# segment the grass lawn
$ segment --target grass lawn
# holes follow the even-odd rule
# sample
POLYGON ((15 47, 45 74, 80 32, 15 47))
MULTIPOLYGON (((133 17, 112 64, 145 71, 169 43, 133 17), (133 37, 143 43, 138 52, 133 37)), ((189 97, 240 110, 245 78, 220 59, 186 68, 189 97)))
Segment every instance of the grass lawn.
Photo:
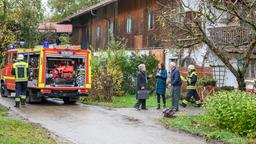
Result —
POLYGON ((52 139, 47 131, 36 126, 20 120, 17 120, 7 117, 6 116, 7 109, 4 107, 0 105, 0 144, 56 144, 55 140, 52 139))
MULTIPOLYGON (((83 97, 81 98, 81 102, 86 104, 97 105, 104 106, 108 106, 116 108, 132 108, 136 102, 135 96, 133 95, 125 95, 127 96, 118 97, 114 96, 112 102, 96 102, 91 100, 90 97, 83 97)), ((147 101, 147 107, 156 107, 157 105, 157 100, 155 96, 150 96, 150 97, 147 101)), ((167 98, 167 105, 169 108, 170 104, 170 98, 167 98)), ((162 101, 160 102, 162 103, 162 101)), ((160 105, 162 106, 164 105, 160 105)))
POLYGON ((207 123, 207 119, 203 116, 178 116, 180 117, 170 118, 164 118, 162 119, 162 123, 163 123, 168 127, 176 128, 190 133, 193 134, 205 137, 222 141, 225 143, 232 144, 239 144, 256 143, 256 140, 248 140, 247 138, 241 137, 231 132, 214 127, 207 123))

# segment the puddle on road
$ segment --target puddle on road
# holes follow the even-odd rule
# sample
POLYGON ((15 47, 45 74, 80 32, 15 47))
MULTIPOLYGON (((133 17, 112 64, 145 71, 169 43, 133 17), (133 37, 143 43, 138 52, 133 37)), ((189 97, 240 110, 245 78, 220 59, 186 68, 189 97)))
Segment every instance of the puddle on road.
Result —
POLYGON ((140 120, 133 117, 128 116, 126 115, 122 115, 122 117, 127 123, 127 124, 131 125, 129 124, 136 124, 137 125, 142 123, 140 120))

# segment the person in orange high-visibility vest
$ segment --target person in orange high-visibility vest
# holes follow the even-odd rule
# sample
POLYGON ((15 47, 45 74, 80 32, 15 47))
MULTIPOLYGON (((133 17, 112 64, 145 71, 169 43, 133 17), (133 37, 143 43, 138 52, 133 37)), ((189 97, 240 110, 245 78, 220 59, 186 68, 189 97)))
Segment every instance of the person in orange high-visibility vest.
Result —
POLYGON ((15 107, 19 108, 20 106, 20 102, 23 105, 25 105, 26 101, 26 93, 27 89, 28 75, 29 74, 28 69, 28 63, 24 62, 24 56, 23 54, 19 54, 17 58, 17 62, 13 64, 12 73, 15 77, 16 87, 15 104, 15 107))

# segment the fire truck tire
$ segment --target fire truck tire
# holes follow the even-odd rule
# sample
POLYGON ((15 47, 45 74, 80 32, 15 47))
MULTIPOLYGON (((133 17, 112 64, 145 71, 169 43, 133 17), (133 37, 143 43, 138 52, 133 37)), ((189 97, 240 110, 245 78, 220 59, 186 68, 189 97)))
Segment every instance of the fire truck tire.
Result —
POLYGON ((5 87, 3 82, 1 82, 1 90, 0 88, 1 92, 1 96, 4 97, 8 97, 10 95, 10 91, 6 89, 8 88, 5 87))
POLYGON ((1 90, 0 88, 1 92, 1 96, 4 97, 5 97, 4 93, 5 89, 3 82, 1 82, 1 90))
POLYGON ((43 101, 42 98, 37 96, 38 95, 38 91, 32 90, 28 90, 27 102, 31 104, 36 103, 41 103, 43 101))
POLYGON ((70 100, 70 98, 66 97, 68 98, 63 98, 64 104, 76 104, 77 101, 75 100, 70 100))

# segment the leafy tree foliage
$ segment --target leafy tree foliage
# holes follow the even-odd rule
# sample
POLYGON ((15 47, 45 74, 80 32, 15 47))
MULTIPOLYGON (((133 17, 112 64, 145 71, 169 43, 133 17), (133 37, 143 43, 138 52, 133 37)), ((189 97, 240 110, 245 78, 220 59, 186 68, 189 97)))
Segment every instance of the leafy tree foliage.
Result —
POLYGON ((42 5, 41 0, 0 0, 0 28, 1 26, 0 33, 0 45, 1 49, 0 51, 4 51, 7 47, 8 45, 12 43, 13 44, 19 41, 24 41, 25 43, 24 47, 32 47, 36 44, 37 38, 37 31, 38 23, 42 20, 43 16, 43 9, 42 5))
POLYGON ((99 2, 101 0, 49 0, 48 3, 48 4, 52 10, 53 14, 51 18, 51 20, 56 21, 58 21, 63 19, 68 16, 69 16, 78 12, 79 10, 84 9, 95 4, 99 2))

